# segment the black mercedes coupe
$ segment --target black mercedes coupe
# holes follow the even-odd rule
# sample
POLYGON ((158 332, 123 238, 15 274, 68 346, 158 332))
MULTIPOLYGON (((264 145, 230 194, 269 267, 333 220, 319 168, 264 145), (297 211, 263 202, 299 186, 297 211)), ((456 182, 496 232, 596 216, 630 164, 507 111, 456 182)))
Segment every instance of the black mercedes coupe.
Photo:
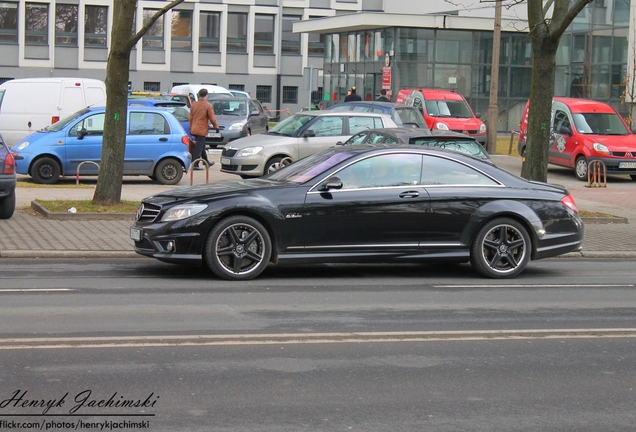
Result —
POLYGON ((310 263, 415 262, 471 263, 476 272, 489 278, 511 278, 521 273, 530 261, 559 255, 582 249, 584 226, 573 198, 565 187, 525 180, 488 163, 456 152, 419 146, 378 144, 335 147, 308 157, 264 177, 179 188, 144 198, 130 231, 137 253, 166 262, 207 267, 219 277, 230 280, 246 280, 259 276, 269 264, 291 260, 310 263))

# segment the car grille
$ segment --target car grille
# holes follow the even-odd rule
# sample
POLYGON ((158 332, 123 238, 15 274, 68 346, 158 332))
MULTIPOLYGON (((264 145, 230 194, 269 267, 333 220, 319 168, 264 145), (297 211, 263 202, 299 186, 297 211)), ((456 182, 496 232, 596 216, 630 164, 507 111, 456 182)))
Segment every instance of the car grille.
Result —
POLYGON ((456 132, 470 135, 474 135, 480 132, 477 130, 463 130, 457 129, 459 130, 453 130, 451 131, 456 132))
POLYGON ((237 171, 238 169, 238 165, 222 165, 222 169, 229 171, 237 171))
POLYGON ((237 153, 237 149, 232 149, 224 148, 222 151, 222 156, 231 157, 232 157, 237 153))
POLYGON ((136 214, 136 220, 143 222, 151 222, 155 221, 161 210, 161 207, 159 206, 147 203, 142 203, 136 214))
POLYGON ((618 152, 612 151, 611 154, 612 156, 624 158, 630 158, 634 157, 635 154, 636 156, 636 152, 618 152))

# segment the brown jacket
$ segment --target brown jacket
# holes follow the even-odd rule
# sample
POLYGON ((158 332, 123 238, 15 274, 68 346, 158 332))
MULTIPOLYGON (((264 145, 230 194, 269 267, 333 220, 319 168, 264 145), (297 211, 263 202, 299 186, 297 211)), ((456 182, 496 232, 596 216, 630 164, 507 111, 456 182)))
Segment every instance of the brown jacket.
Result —
POLYGON ((207 100, 201 99, 191 104, 189 120, 190 128, 190 134, 198 136, 207 136, 209 128, 208 124, 208 120, 212 123, 213 127, 217 129, 219 128, 217 123, 212 105, 207 100))

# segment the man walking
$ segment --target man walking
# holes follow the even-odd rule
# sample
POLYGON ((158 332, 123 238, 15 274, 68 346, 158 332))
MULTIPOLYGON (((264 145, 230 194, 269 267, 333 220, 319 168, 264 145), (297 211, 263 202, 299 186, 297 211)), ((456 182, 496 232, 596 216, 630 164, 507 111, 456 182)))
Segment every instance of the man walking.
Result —
MULTIPOLYGON (((207 154, 205 146, 205 139, 208 133, 209 128, 208 121, 211 122, 217 133, 220 130, 216 120, 213 107, 208 101, 208 93, 207 89, 203 88, 198 91, 199 99, 191 105, 189 120, 190 130, 195 139, 196 144, 193 158, 193 162, 200 158, 207 160, 207 154)), ((202 168, 198 166, 198 161, 193 165, 193 170, 201 170, 202 168)))
POLYGON ((390 100, 387 96, 387 92, 386 89, 381 89, 380 92, 380 96, 375 100, 377 101, 386 102, 390 102, 390 100))
POLYGON ((357 90, 355 86, 352 86, 350 90, 351 93, 346 96, 343 102, 360 101, 362 100, 361 96, 356 93, 357 90))

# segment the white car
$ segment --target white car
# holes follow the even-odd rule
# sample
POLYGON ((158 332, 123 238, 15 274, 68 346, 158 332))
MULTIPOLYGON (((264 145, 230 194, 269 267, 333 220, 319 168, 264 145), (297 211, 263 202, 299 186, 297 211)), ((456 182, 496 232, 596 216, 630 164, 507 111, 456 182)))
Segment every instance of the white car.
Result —
POLYGON ((257 177, 273 172, 284 166, 310 155, 326 149, 335 145, 340 141, 344 141, 354 134, 367 129, 382 128, 394 128, 399 126, 387 114, 360 112, 314 111, 308 111, 295 114, 285 119, 270 129, 267 133, 245 137, 229 143, 224 147, 221 157, 221 172, 236 174, 244 178, 257 177))

